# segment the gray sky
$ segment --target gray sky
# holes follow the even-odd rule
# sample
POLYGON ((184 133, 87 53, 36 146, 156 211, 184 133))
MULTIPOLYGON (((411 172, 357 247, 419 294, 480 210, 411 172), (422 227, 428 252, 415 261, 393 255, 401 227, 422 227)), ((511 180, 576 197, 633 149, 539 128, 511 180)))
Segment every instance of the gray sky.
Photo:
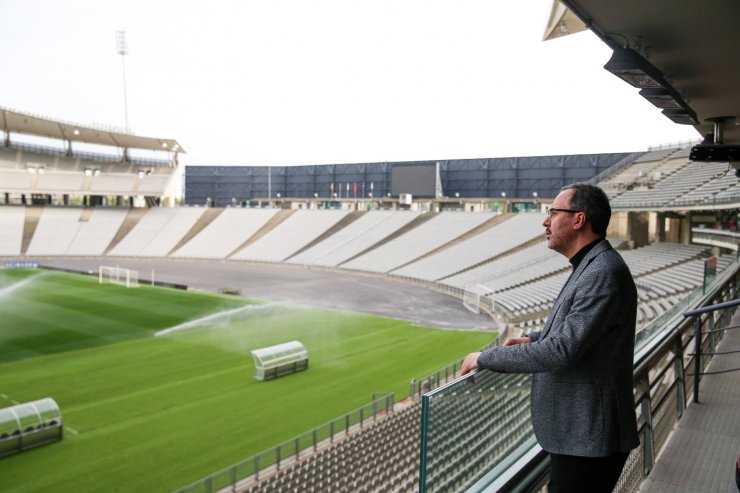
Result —
POLYGON ((546 42, 541 42, 551 0, 298 0, 188 1, 0 0, 0 58, 4 67, 0 79, 0 106, 79 123, 124 127, 122 57, 116 54, 115 30, 126 30, 130 52, 125 61, 130 127, 136 134, 177 139, 189 151, 180 161, 186 164, 284 165, 616 152, 646 150, 648 146, 700 138, 691 127, 676 125, 638 95, 636 90, 602 69, 612 52, 589 31, 546 42))

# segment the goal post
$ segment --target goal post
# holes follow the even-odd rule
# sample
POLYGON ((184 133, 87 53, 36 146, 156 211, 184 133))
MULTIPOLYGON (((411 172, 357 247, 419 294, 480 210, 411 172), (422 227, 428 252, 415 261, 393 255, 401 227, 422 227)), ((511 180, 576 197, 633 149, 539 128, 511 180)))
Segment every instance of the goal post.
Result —
POLYGON ((99 284, 110 283, 118 284, 130 288, 139 286, 139 274, 136 270, 118 267, 106 266, 101 265, 99 268, 99 284))
POLYGON ((463 294, 463 304, 465 308, 474 313, 479 314, 480 312, 481 300, 491 297, 493 293, 493 290, 481 284, 472 284, 465 287, 463 294))

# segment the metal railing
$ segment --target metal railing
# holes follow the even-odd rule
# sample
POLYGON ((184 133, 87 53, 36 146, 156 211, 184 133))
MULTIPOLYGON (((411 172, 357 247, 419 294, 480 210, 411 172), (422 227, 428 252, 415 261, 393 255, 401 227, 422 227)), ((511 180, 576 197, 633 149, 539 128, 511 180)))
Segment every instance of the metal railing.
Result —
MULTIPOLYGON (((68 157, 67 150, 60 145, 60 147, 54 147, 31 143, 26 142, 12 141, 10 147, 12 149, 31 152, 53 156, 68 157)), ((120 163, 123 159, 123 154, 108 154, 79 150, 74 150, 72 157, 79 158, 91 161, 105 163, 120 163)), ((136 157, 130 157, 126 163, 128 164, 165 167, 170 164, 170 159, 163 159, 136 157)))
POLYGON ((648 152, 658 150, 670 149, 675 148, 679 150, 687 147, 696 145, 702 142, 700 140, 694 140, 685 140, 677 141, 654 145, 648 147, 648 152))
POLYGON ((625 211, 649 209, 650 210, 674 210, 678 207, 699 208, 706 207, 725 206, 738 203, 740 200, 740 195, 732 195, 734 196, 703 198, 694 200, 690 199, 678 199, 676 200, 669 198, 662 200, 650 200, 640 199, 615 201, 611 208, 615 211, 625 211))
POLYGON ((740 246, 740 232, 707 228, 691 228, 693 243, 716 246, 723 248, 733 249, 740 252, 739 244, 740 246))
MULTIPOLYGON (((640 446, 631 452, 615 491, 622 493, 636 493, 655 464, 655 458, 664 446, 671 432, 687 407, 693 393, 698 400, 698 379, 704 371, 719 342, 722 331, 727 330, 735 307, 740 304, 738 300, 740 273, 737 261, 715 279, 705 295, 700 288, 650 326, 636 341, 633 377, 640 446), (694 321, 685 317, 697 312, 711 328, 697 335, 694 321)), ((420 471, 420 492, 449 491, 507 491, 536 492, 543 486, 549 473, 549 458, 536 443, 533 437, 518 437, 517 447, 509 451, 508 461, 504 459, 489 460, 486 473, 481 472, 480 457, 468 456, 456 464, 458 469, 452 479, 444 474, 440 477, 430 453, 449 431, 435 415, 435 399, 452 409, 474 399, 481 405, 496 397, 503 387, 490 385, 477 389, 469 383, 470 376, 466 375, 423 396, 420 471), (478 477, 477 482, 468 481, 473 476, 478 477)), ((454 423, 456 437, 475 436, 494 423, 489 419, 481 420, 459 418, 447 420, 454 423)), ((514 421, 501 427, 501 433, 488 439, 491 444, 505 444, 510 438, 505 432, 513 427, 527 425, 516 412, 514 421)), ((472 380, 480 378, 477 373, 472 380)))
POLYGON ((362 429, 365 425, 393 412, 396 396, 392 393, 383 393, 373 397, 372 401, 365 405, 271 448, 250 457, 177 490, 176 493, 211 493, 224 490, 235 492, 239 484, 250 480, 259 481, 261 475, 266 475, 292 464, 303 456, 313 453, 323 446, 331 444, 357 430, 362 429))
MULTIPOLYGON (((693 353, 694 359, 694 402, 699 404, 699 388, 701 379, 703 375, 710 375, 718 372, 706 372, 702 371, 702 356, 712 357, 716 355, 731 354, 740 352, 740 349, 722 352, 711 351, 707 353, 703 352, 702 337, 705 335, 715 338, 726 331, 740 328, 740 326, 736 326, 720 328, 714 328, 715 318, 710 316, 706 319, 709 323, 710 327, 707 332, 702 332, 702 328, 704 321, 702 315, 712 314, 720 310, 726 310, 730 308, 734 308, 740 305, 740 300, 734 300, 709 306, 683 313, 685 317, 695 319, 695 327, 694 344, 695 352, 693 353)), ((733 371, 740 371, 740 368, 722 370, 722 373, 733 371)), ((710 347, 716 346, 716 343, 710 343, 710 347)))

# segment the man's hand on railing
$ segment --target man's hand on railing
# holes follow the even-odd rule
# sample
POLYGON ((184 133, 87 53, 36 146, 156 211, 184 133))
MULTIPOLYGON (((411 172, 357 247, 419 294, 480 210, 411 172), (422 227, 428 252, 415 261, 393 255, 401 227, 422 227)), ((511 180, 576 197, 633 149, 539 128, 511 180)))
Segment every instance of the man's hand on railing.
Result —
POLYGON ((523 337, 517 338, 510 338, 506 339, 502 345, 505 346, 510 346, 522 344, 529 344, 532 340, 527 336, 523 337))
POLYGON ((481 353, 479 352, 475 352, 467 355, 464 359, 461 366, 461 375, 465 375, 478 368, 477 360, 481 353))
MULTIPOLYGON (((469 373, 479 367, 477 360, 481 353, 479 352, 475 352, 467 355, 464 359, 461 366, 461 376, 469 373)), ((529 344, 532 340, 527 336, 523 337, 517 338, 509 338, 504 341, 503 346, 511 346, 521 344, 529 344)))

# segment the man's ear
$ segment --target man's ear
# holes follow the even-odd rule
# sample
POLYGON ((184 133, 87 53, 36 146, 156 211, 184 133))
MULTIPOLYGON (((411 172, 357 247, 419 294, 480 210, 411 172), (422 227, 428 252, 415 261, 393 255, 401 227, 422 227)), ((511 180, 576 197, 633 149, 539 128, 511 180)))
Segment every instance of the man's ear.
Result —
POLYGON ((579 230, 583 229, 586 225, 587 222, 586 219, 585 213, 581 212, 577 213, 576 214, 576 221, 574 222, 573 229, 575 230, 579 230))

